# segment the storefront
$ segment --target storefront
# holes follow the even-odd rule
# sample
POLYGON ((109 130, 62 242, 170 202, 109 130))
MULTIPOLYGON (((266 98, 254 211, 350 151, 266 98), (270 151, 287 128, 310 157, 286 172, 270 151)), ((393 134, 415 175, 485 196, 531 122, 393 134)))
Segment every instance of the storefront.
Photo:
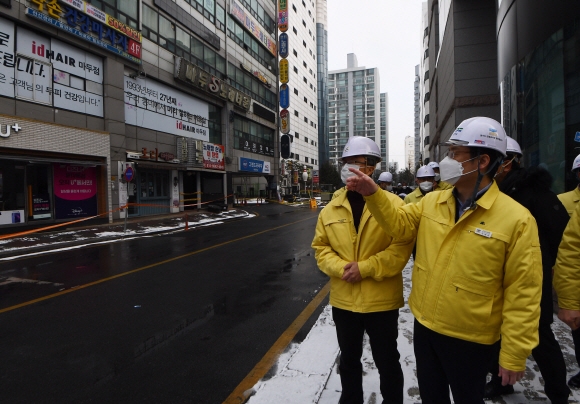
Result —
POLYGON ((107 189, 108 184, 109 138, 108 133, 92 131, 0 115, 0 130, 2 134, 0 138, 0 226, 14 226, 37 223, 49 223, 72 220, 100 215, 104 218, 112 219, 107 189))

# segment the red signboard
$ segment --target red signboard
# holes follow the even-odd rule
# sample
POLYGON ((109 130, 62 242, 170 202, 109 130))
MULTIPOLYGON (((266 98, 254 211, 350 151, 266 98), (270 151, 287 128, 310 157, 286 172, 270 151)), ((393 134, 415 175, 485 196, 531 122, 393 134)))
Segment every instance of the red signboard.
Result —
POLYGON ((204 142, 203 147, 203 160, 204 168, 218 170, 225 170, 224 153, 224 146, 222 145, 204 142))

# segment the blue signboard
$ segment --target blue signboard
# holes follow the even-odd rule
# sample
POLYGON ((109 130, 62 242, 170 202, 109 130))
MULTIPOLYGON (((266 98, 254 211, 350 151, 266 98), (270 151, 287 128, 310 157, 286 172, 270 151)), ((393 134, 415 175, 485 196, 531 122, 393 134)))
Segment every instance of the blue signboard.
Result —
POLYGON ((251 159, 240 157, 239 166, 239 171, 242 171, 258 173, 265 173, 270 174, 270 162, 258 160, 251 159))
POLYGON ((280 87, 280 108, 285 109, 289 108, 290 102, 290 95, 289 86, 286 84, 282 84, 280 87))
POLYGON ((580 132, 576 132, 574 141, 576 142, 580 142, 580 132))
POLYGON ((282 33, 279 37, 279 51, 280 57, 285 58, 288 56, 289 52, 289 47, 288 36, 286 33, 282 33))

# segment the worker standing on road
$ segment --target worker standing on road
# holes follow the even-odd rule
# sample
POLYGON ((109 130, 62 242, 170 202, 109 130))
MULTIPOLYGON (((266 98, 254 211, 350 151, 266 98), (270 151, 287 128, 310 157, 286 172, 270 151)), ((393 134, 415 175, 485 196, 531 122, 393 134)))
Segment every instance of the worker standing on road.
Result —
POLYGON ((430 192, 432 192, 436 186, 435 178, 435 174, 432 168, 425 166, 421 166, 417 171, 416 176, 416 180, 417 188, 414 190, 404 198, 404 203, 416 203, 423 198, 423 196, 430 192))
POLYGON ((452 188, 453 186, 447 182, 441 181, 440 171, 440 167, 438 163, 436 162, 431 162, 426 165, 432 168, 435 174, 435 180, 437 184, 435 191, 436 190, 443 190, 452 188))
POLYGON ((378 184, 380 188, 389 192, 393 192, 393 188, 392 184, 393 178, 391 173, 389 172, 382 172, 379 176, 378 180, 378 184))
MULTIPOLYGON (((331 286, 330 299, 339 347, 341 351, 339 367, 342 387, 341 404, 363 404, 363 368, 361 362, 364 332, 368 334, 374 360, 380 375, 380 388, 384 403, 403 404, 404 383, 397 345, 399 308, 404 305, 403 294, 402 271, 409 259, 413 245, 413 240, 402 242, 395 240, 384 232, 368 210, 362 195, 353 191, 346 191, 335 198, 320 212, 312 245, 319 269, 330 277, 331 286)), ((365 137, 354 136, 349 139, 342 156, 342 171, 343 183, 352 173, 347 169, 355 167, 368 175, 373 173, 375 166, 380 160, 380 149, 374 141, 365 137)), ((380 190, 385 199, 397 207, 403 205, 402 200, 394 194, 380 190)))
MULTIPOLYGON (((539 324, 539 345, 532 350, 532 354, 539 368, 544 380, 544 390, 552 404, 567 404, 570 390, 566 384, 566 366, 562 352, 551 328, 553 319, 552 276, 552 268, 556 260, 559 244, 569 219, 568 213, 556 195, 551 191, 552 179, 548 171, 539 167, 521 168, 519 160, 522 156, 521 148, 515 140, 507 137, 507 157, 500 167, 495 177, 500 190, 527 208, 535 219, 538 227, 542 257, 543 279, 541 302, 541 312, 539 324)), ((512 385, 502 385, 502 381, 498 374, 498 362, 499 344, 498 351, 494 356, 494 361, 490 368, 491 380, 486 384, 484 398, 492 398, 515 392, 512 385)))
POLYGON ((350 169, 355 175, 347 180, 347 189, 364 195, 368 209, 387 234, 398 239, 417 239, 417 254, 412 277, 412 286, 409 305, 415 317, 414 342, 418 383, 423 404, 450 403, 449 387, 456 404, 482 403, 489 361, 493 352, 493 344, 502 336, 499 360, 502 384, 513 384, 523 376, 527 357, 538 342, 538 327, 542 281, 541 254, 536 223, 529 211, 499 190, 493 178, 506 153, 506 133, 498 122, 489 118, 477 117, 463 121, 445 144, 449 149, 448 156, 440 162, 441 179, 454 185, 453 189, 429 193, 418 203, 399 207, 388 200, 383 192, 377 192, 377 186, 362 170, 350 169))
MULTIPOLYGON (((571 217, 575 209, 579 205, 580 197, 580 154, 574 160, 572 166, 572 171, 578 184, 573 190, 558 195, 558 197, 571 217)), ((575 348, 575 355, 577 363, 580 365, 580 328, 573 329, 572 330, 572 335, 575 348)), ((580 372, 573 376, 572 376, 568 382, 569 386, 577 389, 580 388, 580 372)))

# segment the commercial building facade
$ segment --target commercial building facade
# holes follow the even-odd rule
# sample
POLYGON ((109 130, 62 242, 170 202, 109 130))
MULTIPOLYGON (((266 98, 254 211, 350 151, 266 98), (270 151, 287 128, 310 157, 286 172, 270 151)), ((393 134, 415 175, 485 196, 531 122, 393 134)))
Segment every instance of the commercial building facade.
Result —
POLYGON ((3 56, 0 85, 0 120, 4 134, 0 140, 0 208, 21 220, 6 224, 12 226, 35 222, 42 223, 101 215, 109 220, 122 217, 177 212, 213 201, 233 203, 233 193, 263 195, 276 189, 277 155, 277 82, 276 3, 270 0, 172 1, 168 0, 38 1, 13 0, 0 9, 1 42, 3 56))
POLYGON ((317 17, 325 3, 318 5, 322 0, 318 2, 311 0, 289 0, 287 4, 288 13, 287 18, 288 55, 279 59, 288 62, 288 80, 289 104, 288 108, 279 108, 288 110, 290 125, 289 135, 291 144, 290 158, 281 160, 281 191, 285 194, 296 194, 303 188, 302 173, 305 168, 312 179, 312 172, 319 169, 319 105, 318 101, 319 93, 318 83, 320 79, 318 70, 317 17))
POLYGON ((580 5, 573 1, 552 2, 544 0, 528 1, 504 0, 498 2, 497 25, 498 51, 498 85, 501 91, 502 113, 502 123, 508 134, 516 139, 522 148, 524 164, 534 166, 539 164, 549 171, 554 180, 552 189, 558 193, 573 189, 577 184, 570 171, 574 159, 580 152, 580 54, 577 49, 580 42, 580 5))

